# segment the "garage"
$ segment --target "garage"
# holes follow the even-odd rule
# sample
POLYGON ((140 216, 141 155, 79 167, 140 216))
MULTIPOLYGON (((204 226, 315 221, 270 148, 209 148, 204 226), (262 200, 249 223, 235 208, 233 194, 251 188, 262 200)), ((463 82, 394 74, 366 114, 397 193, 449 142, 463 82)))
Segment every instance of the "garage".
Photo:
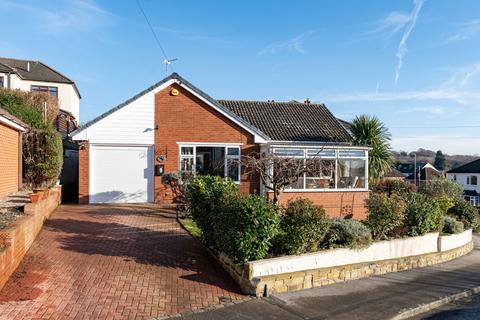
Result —
POLYGON ((104 145, 92 145, 90 151, 90 203, 132 203, 153 202, 153 146, 104 145))

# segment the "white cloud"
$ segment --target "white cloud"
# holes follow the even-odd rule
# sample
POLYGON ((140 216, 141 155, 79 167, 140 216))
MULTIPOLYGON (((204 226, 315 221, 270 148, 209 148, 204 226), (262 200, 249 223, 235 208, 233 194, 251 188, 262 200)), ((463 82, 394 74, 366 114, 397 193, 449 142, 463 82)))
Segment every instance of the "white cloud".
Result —
POLYGON ((0 2, 0 8, 17 12, 21 11, 25 16, 38 21, 39 29, 52 34, 61 34, 65 33, 89 30, 93 30, 99 26, 110 21, 113 17, 113 15, 99 6, 94 0, 66 0, 58 4, 53 5, 49 7, 49 2, 35 2, 35 4, 27 4, 5 0, 0 2))
POLYGON ((388 37, 392 36, 399 31, 404 28, 406 24, 410 21, 410 16, 404 12, 393 11, 386 16, 377 23, 377 27, 366 34, 374 34, 387 33, 388 37))
POLYGON ((341 94, 326 96, 321 99, 315 99, 318 100, 324 100, 328 102, 350 102, 355 101, 359 102, 380 101, 406 101, 410 100, 415 101, 444 100, 456 102, 462 104, 475 100, 475 101, 480 99, 480 93, 467 91, 461 91, 449 89, 431 89, 433 90, 398 92, 384 92, 380 93, 374 92, 358 92, 341 94))
POLYGON ((267 46, 258 52, 258 55, 275 54, 282 51, 296 52, 297 53, 305 54, 306 52, 303 45, 306 38, 307 38, 313 34, 313 32, 309 31, 296 36, 290 39, 273 43, 267 46))
POLYGON ((402 69, 404 59, 408 51, 407 46, 407 42, 416 24, 419 13, 424 3, 424 0, 414 0, 414 8, 410 14, 408 22, 405 23, 405 29, 397 50, 396 56, 398 60, 395 72, 395 83, 399 83, 398 82, 400 75, 401 67, 402 69))
POLYGON ((467 86, 471 81, 474 77, 480 73, 480 63, 476 63, 462 68, 457 68, 453 73, 449 80, 442 85, 446 87, 457 88, 463 88, 467 86))
POLYGON ((442 107, 434 106, 432 107, 419 107, 404 109, 397 111, 397 113, 411 113, 424 114, 426 113, 436 115, 442 115, 447 113, 447 110, 442 107))
POLYGON ((480 34, 480 20, 474 20, 467 23, 463 24, 461 28, 454 34, 447 39, 447 43, 468 40, 479 34, 480 34))

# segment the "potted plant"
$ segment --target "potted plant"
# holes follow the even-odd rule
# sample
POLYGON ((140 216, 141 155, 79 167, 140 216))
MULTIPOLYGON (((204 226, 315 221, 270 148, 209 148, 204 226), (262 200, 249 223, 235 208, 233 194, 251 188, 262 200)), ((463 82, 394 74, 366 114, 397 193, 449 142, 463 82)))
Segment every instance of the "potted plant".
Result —
POLYGON ((39 192, 35 192, 35 189, 34 192, 30 194, 30 199, 32 203, 37 203, 42 200, 43 194, 44 193, 39 192))

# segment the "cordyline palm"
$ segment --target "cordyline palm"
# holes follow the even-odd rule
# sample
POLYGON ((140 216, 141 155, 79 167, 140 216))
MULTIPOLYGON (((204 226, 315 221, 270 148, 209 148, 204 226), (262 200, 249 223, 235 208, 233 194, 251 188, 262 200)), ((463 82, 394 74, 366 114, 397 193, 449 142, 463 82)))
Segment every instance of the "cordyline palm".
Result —
POLYGON ((373 148, 369 152, 369 183, 374 184, 378 182, 382 176, 390 170, 393 164, 393 156, 390 150, 390 145, 391 135, 386 127, 379 119, 374 116, 361 115, 354 118, 352 122, 350 130, 354 139, 354 144, 368 146, 373 148))

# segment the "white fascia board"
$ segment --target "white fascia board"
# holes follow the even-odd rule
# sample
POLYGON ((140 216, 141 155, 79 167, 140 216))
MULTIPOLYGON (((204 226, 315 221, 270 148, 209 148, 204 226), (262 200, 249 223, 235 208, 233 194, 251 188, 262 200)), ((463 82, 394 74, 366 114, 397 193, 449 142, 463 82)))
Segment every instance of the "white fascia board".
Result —
POLYGON ((9 119, 3 116, 0 116, 0 123, 2 123, 6 125, 19 131, 24 132, 25 130, 25 128, 21 126, 9 119))
POLYGON ((362 146, 346 145, 329 142, 320 142, 322 141, 314 142, 310 142, 280 141, 271 141, 267 144, 271 147, 282 147, 303 148, 322 147, 330 149, 345 149, 364 150, 368 150, 366 151, 373 149, 370 147, 362 146))

